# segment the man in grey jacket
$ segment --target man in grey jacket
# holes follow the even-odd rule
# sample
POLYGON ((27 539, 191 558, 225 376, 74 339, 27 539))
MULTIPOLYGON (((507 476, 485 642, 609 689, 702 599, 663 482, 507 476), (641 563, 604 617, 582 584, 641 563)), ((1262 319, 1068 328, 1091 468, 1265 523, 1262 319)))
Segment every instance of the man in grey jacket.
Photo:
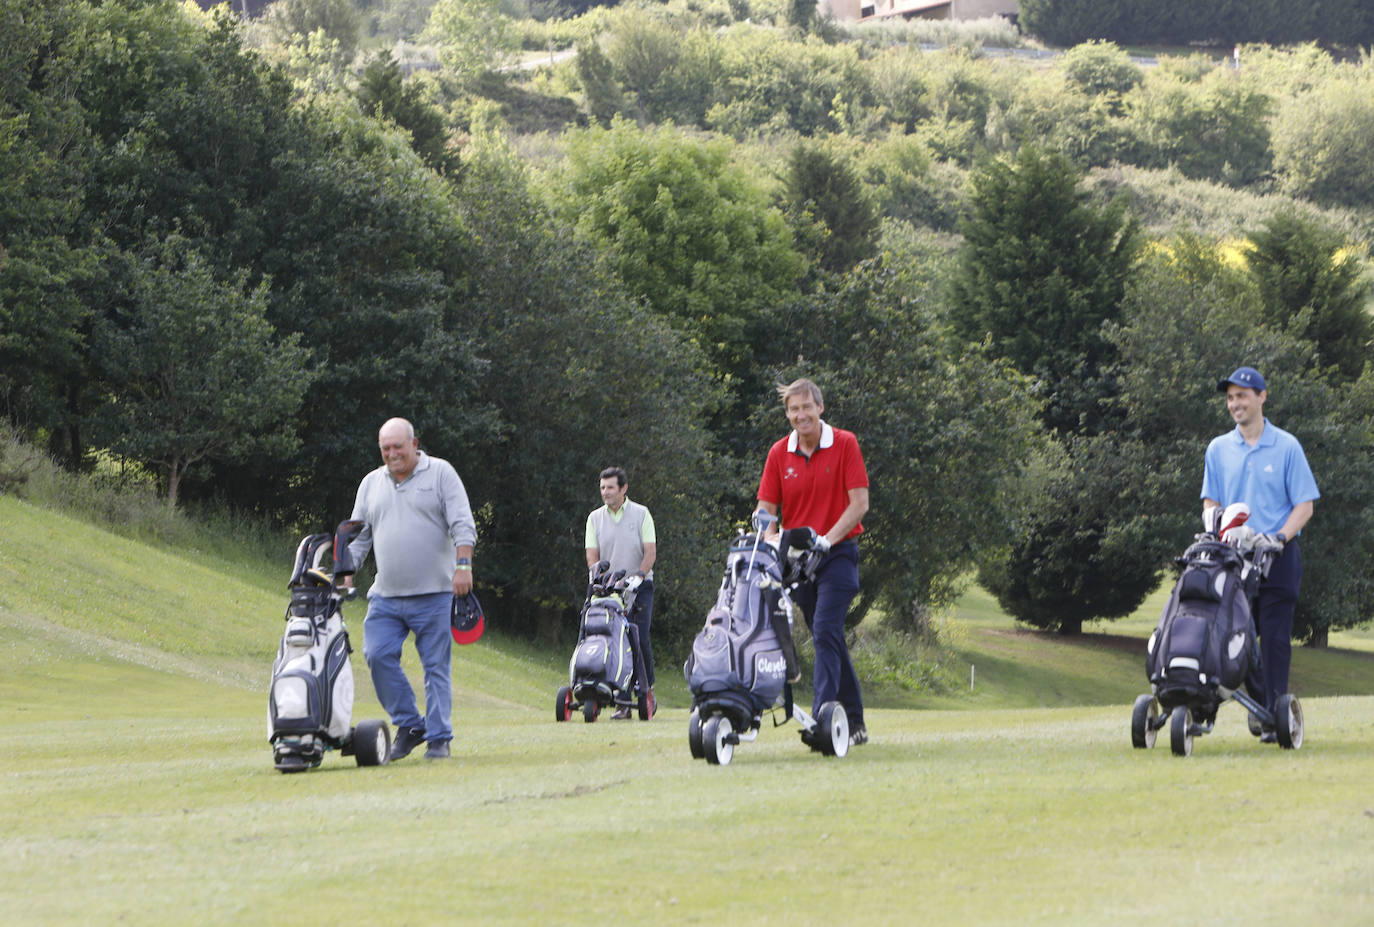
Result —
POLYGON ((454 468, 446 461, 421 452, 412 424, 403 418, 391 418, 379 430, 379 444, 383 465, 365 476, 360 485, 351 517, 366 524, 349 549, 358 564, 373 550, 377 574, 368 594, 369 604, 364 626, 364 657, 370 669, 377 696, 398 731, 389 758, 401 759, 427 741, 426 759, 444 759, 450 756, 451 727, 450 618, 454 598, 468 593, 473 587, 472 556, 476 538, 475 525, 466 491, 454 468), (425 716, 419 714, 413 689, 400 665, 402 646, 410 632, 415 634, 415 646, 424 671, 425 716))

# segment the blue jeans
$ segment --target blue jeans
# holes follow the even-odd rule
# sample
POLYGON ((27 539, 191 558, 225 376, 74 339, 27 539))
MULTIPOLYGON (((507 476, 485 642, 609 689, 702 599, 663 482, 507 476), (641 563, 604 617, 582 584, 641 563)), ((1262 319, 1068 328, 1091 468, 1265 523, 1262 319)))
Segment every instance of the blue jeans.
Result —
POLYGON ((394 726, 424 730, 426 740, 433 742, 452 740, 450 662, 452 642, 450 619, 453 597, 449 592, 423 595, 390 597, 371 596, 364 626, 364 654, 378 698, 394 726), (400 664, 402 648, 408 634, 413 632, 424 673, 426 713, 423 719, 418 712, 415 694, 400 664))
POLYGON ((1264 690, 1262 701, 1271 712, 1276 708, 1279 697, 1287 692, 1292 650, 1291 643, 1295 611, 1302 575, 1302 560, 1298 543, 1296 539, 1288 542, 1259 587, 1255 612, 1255 622, 1260 641, 1261 661, 1264 690))
POLYGON ((653 581, 645 581, 638 587, 632 607, 627 617, 638 631, 638 640, 648 687, 652 688, 654 681, 654 667, 650 637, 650 629, 654 595, 653 581))
POLYGON ((839 701, 845 709, 851 729, 864 723, 861 692, 845 640, 845 620, 849 606, 859 589, 857 541, 848 540, 834 546, 820 565, 814 582, 798 590, 797 603, 810 620, 815 652, 812 715, 816 714, 826 701, 839 701))

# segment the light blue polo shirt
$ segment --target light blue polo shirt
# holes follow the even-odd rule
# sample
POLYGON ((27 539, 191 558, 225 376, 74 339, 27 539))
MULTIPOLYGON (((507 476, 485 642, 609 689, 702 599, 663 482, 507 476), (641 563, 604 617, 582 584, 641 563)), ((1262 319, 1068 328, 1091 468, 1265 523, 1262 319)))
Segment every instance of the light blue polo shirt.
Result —
POLYGON ((1253 447, 1244 440, 1239 427, 1212 440, 1206 452, 1201 498, 1215 500, 1226 506, 1236 502, 1246 502, 1250 509, 1249 525, 1258 533, 1275 533, 1281 530, 1293 508, 1298 504, 1320 498, 1314 477, 1299 441, 1291 434, 1273 425, 1266 418, 1260 439, 1253 447))

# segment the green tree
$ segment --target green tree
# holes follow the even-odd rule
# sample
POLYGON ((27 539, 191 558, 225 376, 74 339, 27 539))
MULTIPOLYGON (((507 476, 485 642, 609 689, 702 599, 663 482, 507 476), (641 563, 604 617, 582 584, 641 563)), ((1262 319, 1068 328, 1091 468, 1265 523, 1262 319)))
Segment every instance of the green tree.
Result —
POLYGON ((351 61, 358 47, 362 17, 353 0, 276 0, 265 9, 264 18, 269 32, 277 44, 284 46, 321 30, 328 40, 338 43, 340 56, 346 61, 351 61))
POLYGON ((703 617, 700 594, 715 583, 731 516, 717 503, 730 471, 706 425, 724 398, 701 351, 628 293, 595 252, 539 200, 520 161, 495 137, 475 137, 458 203, 477 244, 468 260, 474 282, 468 297, 468 320, 483 333, 484 352, 494 360, 477 386, 499 415, 500 428, 494 438, 455 449, 454 455, 479 510, 483 569, 481 579, 496 593, 486 606, 501 613, 503 625, 547 640, 572 635, 585 586, 582 524, 594 504, 597 472, 612 463, 628 468, 635 499, 651 507, 660 533, 655 616, 655 648, 666 655, 694 633, 703 617))
POLYGON ((500 0, 438 0, 432 11, 424 35, 439 45, 440 62, 446 72, 454 76, 464 87, 474 87, 483 75, 505 63, 517 47, 509 16, 503 12, 500 0))
POLYGON ((593 129, 575 133, 570 139, 568 169, 559 200, 560 211, 581 233, 606 252, 627 287, 704 350, 721 372, 741 371, 751 350, 750 324, 792 291, 803 269, 803 258, 793 249, 791 233, 781 213, 769 205, 765 193, 729 162, 729 152, 722 142, 698 142, 671 128, 644 132, 622 119, 609 130, 593 129))
POLYGON ((790 217, 801 241, 810 243, 816 262, 823 270, 841 274, 876 253, 879 220, 856 171, 843 159, 832 154, 818 143, 802 141, 790 150, 782 178, 782 196, 784 208, 790 217))
POLYGON ((1095 96, 1107 95, 1119 99, 1143 81, 1144 71, 1133 61, 1125 50, 1110 42, 1086 42, 1069 49, 1057 63, 1068 83, 1086 93, 1095 96))
POLYGON ((1371 285, 1365 273, 1359 251, 1340 232, 1314 219, 1305 218, 1292 209, 1284 209, 1274 214, 1248 236, 1247 265, 1261 295, 1264 322, 1315 342, 1320 363, 1335 368, 1338 382, 1353 382, 1362 374, 1374 335, 1374 321, 1370 315, 1371 285))
POLYGON ((586 111, 599 126, 608 127, 615 116, 623 112, 625 107, 624 95, 614 77, 611 63, 596 41, 588 41, 578 44, 576 59, 576 69, 586 111))
POLYGON ((109 400, 97 415, 98 430, 112 453, 160 470, 170 505, 175 505, 185 473, 199 462, 264 454, 277 458, 294 451, 298 442, 290 421, 304 401, 314 375, 297 335, 278 339, 266 317, 267 285, 245 289, 245 273, 229 284, 217 280, 210 266, 180 239, 172 238, 149 250, 134 267, 128 303, 99 324, 93 337, 101 371, 110 391, 109 400))
POLYGON ((1070 435, 1056 454, 1048 455, 1018 489, 1023 495, 1019 509, 1006 523, 1011 544, 981 564, 978 578, 1011 616, 1032 626, 1069 635, 1080 634, 1084 621, 1116 619, 1132 613, 1158 584, 1166 552, 1145 515, 1153 501, 1143 490, 1162 457, 1152 445, 1120 435, 1070 435))
POLYGON ((86 282, 96 276, 97 253, 89 225, 81 221, 82 181, 88 170, 88 152, 83 142, 85 115, 76 97, 70 50, 87 17, 79 3, 0 0, 0 413, 35 437, 47 434, 49 451, 68 464, 80 462, 84 445, 81 416, 89 399, 85 344, 91 313, 81 294, 86 282))
POLYGON ((972 175, 971 217, 963 224, 964 240, 950 284, 950 317, 957 333, 969 341, 991 340, 993 352, 1036 380, 1047 403, 1042 420, 1064 434, 1097 430, 1104 424, 1101 399, 1110 393, 1110 367, 1114 360, 1113 348, 1102 336, 1102 323, 1117 317, 1140 247, 1137 223, 1129 216, 1123 199, 1097 207, 1079 187, 1079 175, 1066 156, 1026 147, 1011 161, 989 160, 972 175))
POLYGON ((357 93, 359 103, 364 112, 388 118, 410 133, 412 146, 428 167, 448 176, 455 175, 460 165, 458 155, 448 147, 449 135, 442 113, 425 99, 420 84, 403 82, 399 64, 390 53, 381 53, 374 57, 364 70, 357 93))

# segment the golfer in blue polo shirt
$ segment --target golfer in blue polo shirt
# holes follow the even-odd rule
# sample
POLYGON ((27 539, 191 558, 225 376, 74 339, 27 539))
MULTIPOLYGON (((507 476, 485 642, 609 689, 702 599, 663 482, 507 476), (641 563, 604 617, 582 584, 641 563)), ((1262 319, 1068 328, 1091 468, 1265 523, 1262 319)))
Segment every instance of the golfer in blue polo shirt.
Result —
MULTIPOLYGON (((1266 380, 1254 367, 1240 367, 1217 385, 1226 395, 1226 407, 1237 428, 1212 440, 1206 451, 1202 493, 1204 510, 1243 501, 1251 509, 1247 524, 1261 535, 1257 542, 1279 551, 1266 578, 1260 583, 1255 618, 1260 639, 1265 705, 1273 712, 1280 696, 1286 693, 1291 659, 1291 637, 1302 572, 1298 535, 1311 517, 1319 491, 1301 445, 1294 436, 1269 422, 1262 413, 1267 396, 1266 380)), ((1262 739, 1273 741, 1274 732, 1266 730, 1262 739)))

